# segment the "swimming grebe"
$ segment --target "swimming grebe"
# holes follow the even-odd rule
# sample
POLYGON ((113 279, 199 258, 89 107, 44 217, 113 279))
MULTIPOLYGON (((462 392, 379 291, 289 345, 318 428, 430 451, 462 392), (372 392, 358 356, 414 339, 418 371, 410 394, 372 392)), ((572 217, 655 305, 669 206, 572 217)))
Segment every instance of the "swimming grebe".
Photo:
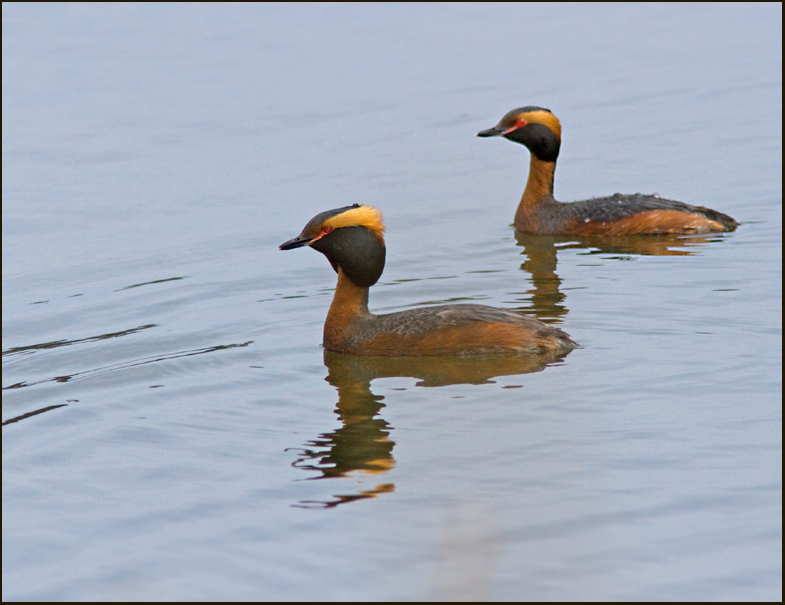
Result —
POLYGON ((359 355, 400 356, 443 355, 508 352, 522 352, 542 354, 566 353, 578 346, 563 331, 515 311, 474 304, 453 304, 425 307, 376 316, 368 310, 369 288, 377 282, 384 269, 386 248, 383 237, 384 229, 381 213, 373 207, 355 204, 319 213, 309 221, 299 236, 280 245, 282 251, 309 245, 325 255, 338 275, 336 290, 324 326, 323 346, 328 350, 359 355))
POLYGON ((549 235, 604 236, 650 234, 698 234, 733 230, 739 225, 733 218, 716 211, 654 196, 636 194, 628 195, 616 194, 612 196, 567 203, 557 202, 553 196, 554 173, 561 140, 561 128, 559 120, 547 109, 535 106, 528 106, 515 109, 507 113, 495 127, 476 133, 480 137, 501 136, 526 146, 531 154, 528 180, 514 219, 515 228, 526 233, 549 235))

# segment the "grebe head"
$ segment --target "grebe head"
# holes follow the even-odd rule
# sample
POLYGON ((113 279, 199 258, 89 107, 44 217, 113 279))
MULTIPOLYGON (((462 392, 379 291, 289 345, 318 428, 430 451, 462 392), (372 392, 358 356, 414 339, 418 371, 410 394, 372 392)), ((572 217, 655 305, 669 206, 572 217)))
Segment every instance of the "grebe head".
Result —
POLYGON ((528 106, 515 109, 505 114, 496 126, 479 132, 477 136, 481 137, 502 136, 512 141, 525 145, 536 158, 548 162, 555 162, 558 156, 561 139, 561 128, 559 120, 547 109, 535 106, 528 106))
POLYGON ((340 268, 351 281, 358 286, 369 287, 376 283, 383 272, 386 252, 383 234, 385 229, 383 224, 381 212, 375 208, 358 204, 321 212, 310 220, 299 235, 279 246, 282 251, 305 246, 309 246, 323 253, 328 259, 336 272, 340 268))

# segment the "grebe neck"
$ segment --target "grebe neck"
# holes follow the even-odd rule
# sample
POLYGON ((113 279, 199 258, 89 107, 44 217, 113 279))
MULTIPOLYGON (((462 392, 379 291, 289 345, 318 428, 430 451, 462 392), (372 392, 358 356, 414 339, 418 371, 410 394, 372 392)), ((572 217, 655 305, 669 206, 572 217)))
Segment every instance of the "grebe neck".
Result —
POLYGON ((515 216, 515 224, 521 224, 523 217, 530 212, 544 200, 554 200, 553 196, 554 184, 554 177, 556 162, 552 162, 540 160, 533 154, 531 154, 529 173, 527 183, 515 216))
POLYGON ((328 312, 324 328, 324 338, 323 343, 326 349, 341 350, 341 343, 345 343, 351 337, 351 329, 354 321, 361 316, 371 316, 368 308, 369 288, 358 286, 350 280, 339 266, 338 269, 338 280, 332 303, 328 312))

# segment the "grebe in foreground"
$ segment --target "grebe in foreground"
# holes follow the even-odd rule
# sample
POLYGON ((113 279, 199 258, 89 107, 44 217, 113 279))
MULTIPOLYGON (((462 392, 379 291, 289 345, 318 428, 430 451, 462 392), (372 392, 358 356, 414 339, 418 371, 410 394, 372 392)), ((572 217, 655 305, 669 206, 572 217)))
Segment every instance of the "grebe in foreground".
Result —
POLYGON ((636 194, 630 195, 616 194, 612 196, 568 203, 557 202, 553 196, 554 174, 561 141, 561 128, 559 120, 547 109, 535 106, 528 106, 509 111, 495 127, 476 133, 480 137, 501 136, 526 146, 531 154, 528 180, 514 219, 515 228, 526 233, 549 235, 612 236, 647 234, 699 234, 734 230, 739 225, 733 218, 716 211, 654 196, 636 194))
POLYGON ((519 352, 542 354, 566 353, 578 346, 561 330, 515 311, 474 304, 453 304, 425 307, 376 316, 368 310, 369 288, 377 282, 383 272, 385 260, 384 228, 381 213, 373 207, 356 204, 320 213, 309 221, 299 236, 280 245, 282 251, 309 245, 325 255, 338 275, 336 290, 324 326, 323 346, 328 350, 359 355, 410 356, 519 352))

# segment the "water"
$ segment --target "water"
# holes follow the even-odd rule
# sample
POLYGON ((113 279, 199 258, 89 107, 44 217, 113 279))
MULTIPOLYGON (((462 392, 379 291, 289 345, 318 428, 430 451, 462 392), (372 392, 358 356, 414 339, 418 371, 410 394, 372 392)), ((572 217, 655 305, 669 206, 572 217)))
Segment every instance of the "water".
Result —
POLYGON ((3 596, 5 600, 212 599, 530 599, 781 600, 781 5, 71 5, 5 4, 3 8, 3 596), (311 250, 278 251, 316 212, 357 202, 377 205, 386 215, 388 254, 386 273, 371 293, 371 308, 383 312, 451 300, 522 308, 565 329, 583 346, 547 368, 528 359, 368 360, 324 354, 319 341, 335 278, 325 258, 311 250), (735 233, 703 237, 582 242, 516 235, 509 226, 525 179, 527 152, 509 142, 474 138, 511 108, 529 103, 550 107, 564 124, 555 195, 562 201, 639 190, 718 209, 743 222, 735 233))

